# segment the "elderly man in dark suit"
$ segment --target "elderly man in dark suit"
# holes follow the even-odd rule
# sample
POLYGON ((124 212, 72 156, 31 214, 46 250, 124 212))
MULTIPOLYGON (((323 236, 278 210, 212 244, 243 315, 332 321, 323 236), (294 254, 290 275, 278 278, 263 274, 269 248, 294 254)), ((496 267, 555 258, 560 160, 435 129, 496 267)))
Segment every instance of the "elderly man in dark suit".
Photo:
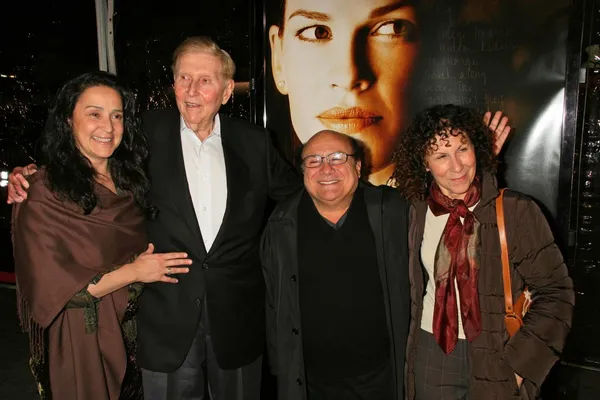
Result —
POLYGON ((267 199, 282 200, 296 190, 300 183, 292 168, 277 153, 266 130, 249 123, 218 114, 220 106, 228 101, 233 91, 234 63, 229 55, 208 38, 194 37, 186 40, 175 50, 173 60, 174 86, 178 110, 164 110, 147 113, 144 118, 144 131, 150 143, 149 171, 152 182, 150 198, 160 211, 156 219, 148 223, 149 238, 160 252, 176 249, 187 252, 193 261, 188 275, 179 277, 179 285, 147 285, 141 297, 138 315, 138 361, 143 370, 145 399, 204 399, 205 389, 212 399, 259 399, 265 324, 264 311, 264 283, 259 262, 258 245, 265 218, 267 199))

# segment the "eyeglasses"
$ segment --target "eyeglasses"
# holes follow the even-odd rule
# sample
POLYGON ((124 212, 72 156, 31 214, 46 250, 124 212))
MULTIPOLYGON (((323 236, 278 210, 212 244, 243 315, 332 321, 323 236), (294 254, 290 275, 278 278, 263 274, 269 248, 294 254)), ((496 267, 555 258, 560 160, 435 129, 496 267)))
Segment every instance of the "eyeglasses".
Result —
POLYGON ((321 166, 325 160, 332 166, 342 165, 348 161, 348 157, 352 156, 353 158, 356 154, 349 154, 342 152, 335 152, 326 156, 314 155, 310 155, 306 157, 302 160, 301 164, 303 168, 317 168, 321 166))

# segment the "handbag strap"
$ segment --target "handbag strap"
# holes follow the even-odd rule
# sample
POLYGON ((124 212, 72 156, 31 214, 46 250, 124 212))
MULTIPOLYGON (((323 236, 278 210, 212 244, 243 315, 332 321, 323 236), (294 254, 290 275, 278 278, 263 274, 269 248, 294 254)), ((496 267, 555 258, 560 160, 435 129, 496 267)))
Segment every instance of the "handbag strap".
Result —
POLYGON ((503 202, 505 188, 499 190, 500 193, 496 200, 496 209, 497 223, 499 234, 501 250, 502 269, 505 304, 505 312, 508 316, 514 314, 513 305, 510 270, 509 267, 509 262, 507 240, 506 235, 503 202))

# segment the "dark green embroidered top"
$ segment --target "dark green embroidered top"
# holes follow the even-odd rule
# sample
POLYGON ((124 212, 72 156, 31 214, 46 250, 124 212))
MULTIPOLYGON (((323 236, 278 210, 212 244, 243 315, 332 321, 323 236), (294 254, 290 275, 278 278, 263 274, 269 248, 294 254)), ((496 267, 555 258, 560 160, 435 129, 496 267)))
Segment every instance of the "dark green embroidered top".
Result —
MULTIPOLYGON (((94 297, 88 290, 88 285, 74 295, 65 307, 66 309, 83 308, 86 328, 86 333, 95 333, 98 326, 98 304, 102 299, 94 297)), ((136 301, 141 293, 143 287, 142 283, 137 282, 129 285, 128 298, 129 302, 136 301)), ((89 284, 97 284, 103 276, 110 271, 105 272, 107 273, 101 273, 95 276, 89 284)), ((133 336, 129 336, 129 334, 126 330, 127 327, 122 324, 123 332, 127 338, 135 338, 136 329, 133 332, 133 336)), ((132 330, 130 326, 128 330, 132 330)), ((132 325, 129 323, 125 325, 132 325)))

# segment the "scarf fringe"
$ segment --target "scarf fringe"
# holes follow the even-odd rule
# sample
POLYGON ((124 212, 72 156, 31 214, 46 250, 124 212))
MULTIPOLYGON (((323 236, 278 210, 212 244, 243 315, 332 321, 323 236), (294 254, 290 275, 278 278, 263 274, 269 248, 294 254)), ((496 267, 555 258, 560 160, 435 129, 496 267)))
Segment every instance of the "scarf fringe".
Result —
POLYGON ((45 342, 44 337, 45 333, 45 329, 42 327, 32 318, 29 303, 22 295, 17 280, 17 305, 20 324, 22 331, 28 333, 29 337, 29 344, 31 356, 36 362, 43 363, 45 360, 45 342))

